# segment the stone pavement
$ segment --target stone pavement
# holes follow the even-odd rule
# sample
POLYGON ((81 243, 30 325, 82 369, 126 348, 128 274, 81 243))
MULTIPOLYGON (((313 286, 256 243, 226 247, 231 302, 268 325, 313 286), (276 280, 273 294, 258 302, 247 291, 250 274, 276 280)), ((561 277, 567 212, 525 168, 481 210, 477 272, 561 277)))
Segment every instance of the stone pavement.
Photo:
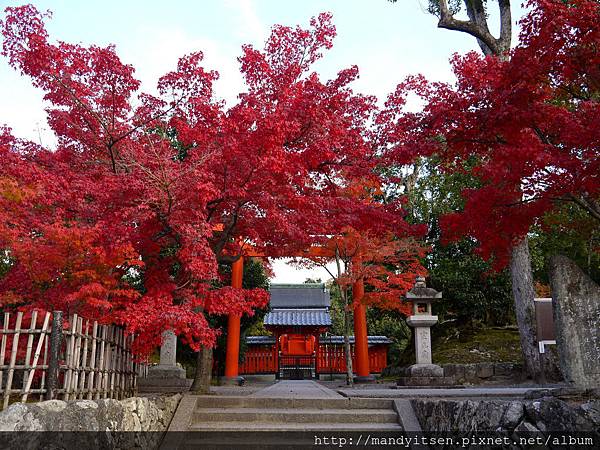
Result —
POLYGON ((415 388, 379 389, 375 388, 371 389, 337 389, 337 392, 346 397, 379 398, 450 398, 454 399, 461 398, 493 398, 502 399, 523 398, 527 392, 548 390, 548 387, 491 387, 487 388, 481 387, 470 387, 466 388, 453 388, 449 389, 441 388, 415 388))
POLYGON ((284 380, 264 388, 250 395, 253 397, 288 398, 318 399, 327 398, 344 398, 340 394, 314 381, 308 380, 284 380))

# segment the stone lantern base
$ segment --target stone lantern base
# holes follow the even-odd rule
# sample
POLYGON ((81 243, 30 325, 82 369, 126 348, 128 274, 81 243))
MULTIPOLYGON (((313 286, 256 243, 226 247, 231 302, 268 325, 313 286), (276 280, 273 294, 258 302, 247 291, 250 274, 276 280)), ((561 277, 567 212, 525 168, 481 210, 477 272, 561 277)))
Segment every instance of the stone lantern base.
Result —
POLYGON ((138 392, 143 393, 176 393, 189 391, 191 385, 193 380, 186 378, 186 374, 184 369, 175 365, 159 365, 148 368, 148 374, 146 378, 137 378, 138 392))
POLYGON ((160 353, 160 363, 148 369, 147 377, 144 378, 138 377, 137 382, 138 392, 145 393, 159 393, 175 393, 188 391, 191 385, 193 380, 187 379, 185 370, 177 365, 176 360, 176 349, 177 339, 175 335, 172 331, 167 331, 163 333, 163 338, 160 353))
POLYGON ((444 377, 444 373, 443 368, 435 364, 415 364, 406 368, 403 376, 398 379, 397 384, 399 386, 445 386, 454 385, 454 379, 451 377, 444 377))

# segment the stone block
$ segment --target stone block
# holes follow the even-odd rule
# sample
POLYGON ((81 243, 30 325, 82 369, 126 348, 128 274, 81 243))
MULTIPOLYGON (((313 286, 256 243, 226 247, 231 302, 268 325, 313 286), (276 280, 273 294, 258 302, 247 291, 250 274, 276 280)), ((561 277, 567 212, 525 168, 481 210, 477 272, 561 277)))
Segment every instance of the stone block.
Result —
POLYGON ((513 375, 514 365, 515 364, 509 363, 494 363, 493 365, 494 375, 497 376, 509 376, 513 375))
POLYGON ((153 366, 148 369, 148 373, 147 377, 151 378, 186 379, 186 373, 184 369, 179 367, 175 365, 162 365, 158 364, 160 365, 153 366))
POLYGON ((553 297, 556 337, 559 352, 561 369, 565 380, 578 386, 588 388, 594 388, 600 385, 600 316, 600 287, 571 260, 563 256, 553 256, 550 262, 550 275, 553 297))
POLYGON ((511 401, 510 403, 504 412, 502 420, 503 427, 507 429, 514 429, 522 420, 524 416, 525 412, 524 406, 522 402, 518 401, 511 401))
POLYGON ((477 377, 477 365, 475 364, 465 364, 464 367, 464 376, 466 381, 476 381, 477 377))
POLYGON ((406 377, 444 377, 444 370, 440 366, 433 364, 415 364, 408 367, 406 373, 406 377))
POLYGON ((536 434, 540 432, 540 430, 530 423, 525 421, 522 421, 514 430, 515 432, 523 434, 536 434))
POLYGON ((416 386, 428 386, 432 387, 439 386, 450 386, 454 384, 454 380, 452 378, 440 377, 423 377, 414 376, 410 377, 400 377, 397 382, 397 386, 405 386, 409 387, 416 386))
POLYGON ((444 375, 446 377, 454 377, 454 379, 464 379, 465 375, 465 370, 464 365, 460 364, 445 364, 447 365, 443 365, 444 375))
POLYGON ((582 432, 595 433, 600 427, 600 401, 594 400, 580 404, 564 401, 552 397, 548 397, 537 401, 517 400, 508 401, 502 400, 475 400, 429 399, 423 398, 411 400, 414 412, 424 432, 444 432, 453 431, 462 432, 513 431, 520 435, 542 431, 562 433, 582 432))
POLYGON ((476 375, 478 378, 485 379, 492 377, 494 374, 494 367, 492 363, 480 363, 476 365, 476 375))
POLYGON ((143 393, 153 392, 170 393, 177 393, 189 391, 193 380, 183 378, 169 378, 150 377, 146 378, 138 378, 137 381, 138 392, 143 393))

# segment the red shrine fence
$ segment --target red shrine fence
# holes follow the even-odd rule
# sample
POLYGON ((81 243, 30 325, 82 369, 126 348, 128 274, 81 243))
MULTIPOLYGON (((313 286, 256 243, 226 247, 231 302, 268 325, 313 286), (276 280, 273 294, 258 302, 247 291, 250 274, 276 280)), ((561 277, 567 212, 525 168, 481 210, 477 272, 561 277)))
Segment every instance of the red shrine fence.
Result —
MULTIPOLYGON (((278 364, 278 355, 276 354, 274 345, 252 345, 247 348, 242 362, 239 369, 240 374, 274 374, 279 371, 278 364)), ((344 349, 343 345, 320 343, 316 355, 316 373, 321 375, 328 374, 341 374, 346 372, 346 365, 344 349)), ((380 373, 387 365, 387 351, 388 349, 386 345, 376 345, 369 348, 369 368, 371 373, 380 373)), ((354 345, 351 345, 352 352, 353 367, 355 367, 355 360, 354 345)))
POLYGON ((14 401, 26 402, 32 397, 40 401, 56 398, 65 400, 110 398, 119 399, 135 395, 136 389, 136 375, 145 375, 146 365, 135 362, 131 350, 132 336, 127 336, 122 328, 112 325, 104 325, 73 315, 64 324, 62 312, 33 312, 4 313, 0 334, 0 384, 1 410, 14 401))

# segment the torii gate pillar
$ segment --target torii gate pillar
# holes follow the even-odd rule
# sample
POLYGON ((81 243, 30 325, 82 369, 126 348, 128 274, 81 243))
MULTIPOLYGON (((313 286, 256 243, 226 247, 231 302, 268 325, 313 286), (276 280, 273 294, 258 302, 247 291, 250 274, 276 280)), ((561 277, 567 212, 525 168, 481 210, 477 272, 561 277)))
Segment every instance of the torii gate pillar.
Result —
POLYGON ((366 306, 360 302, 364 294, 364 283, 362 279, 355 282, 352 289, 353 297, 353 301, 355 304, 354 310, 355 360, 356 365, 355 370, 356 375, 354 381, 358 383, 365 382, 370 382, 375 380, 374 376, 370 374, 368 350, 368 339, 366 315, 366 306))
MULTIPOLYGON (((241 316, 237 314, 229 314, 228 321, 226 347, 225 375, 224 382, 228 384, 239 384, 244 380, 239 375, 239 359, 240 337, 240 332, 241 316)), ((231 287, 242 289, 243 269, 243 257, 241 257, 232 264, 231 275, 231 287)))

